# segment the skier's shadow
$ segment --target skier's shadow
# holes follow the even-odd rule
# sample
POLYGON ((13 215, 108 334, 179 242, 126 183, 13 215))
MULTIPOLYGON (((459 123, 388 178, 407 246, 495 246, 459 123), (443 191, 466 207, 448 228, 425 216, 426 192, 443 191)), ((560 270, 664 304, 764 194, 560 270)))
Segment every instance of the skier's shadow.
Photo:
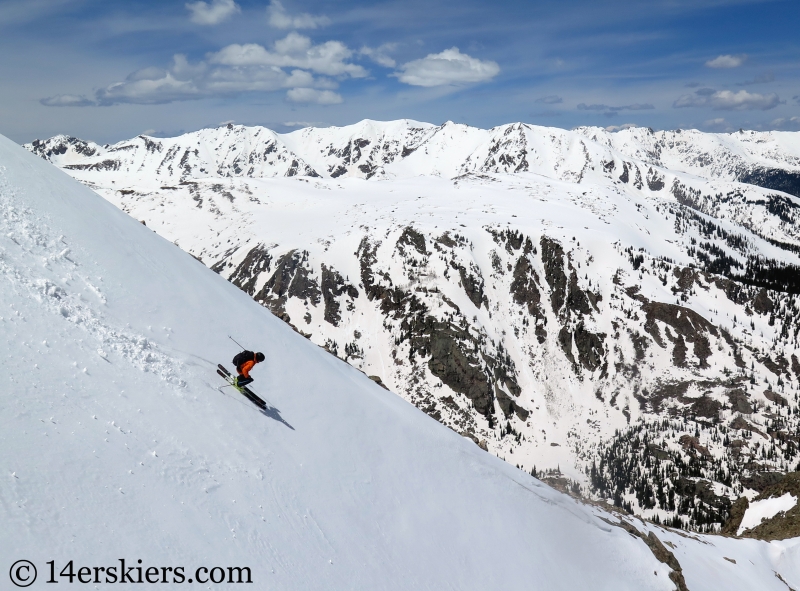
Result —
POLYGON ((263 409, 261 411, 263 414, 276 421, 283 424, 292 430, 295 430, 294 427, 281 417, 280 412, 277 408, 268 405, 263 409))

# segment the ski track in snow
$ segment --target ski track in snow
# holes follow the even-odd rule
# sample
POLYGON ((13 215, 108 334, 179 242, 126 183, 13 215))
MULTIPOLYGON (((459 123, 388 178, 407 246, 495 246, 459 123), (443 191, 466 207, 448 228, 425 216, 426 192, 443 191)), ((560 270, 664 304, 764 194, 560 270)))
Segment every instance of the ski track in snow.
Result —
MULTIPOLYGON (((116 353, 120 359, 132 364, 144 371, 154 373, 164 380, 179 387, 187 385, 179 378, 182 369, 181 364, 161 351, 144 336, 112 326, 88 304, 87 298, 92 298, 102 306, 107 303, 101 289, 92 282, 102 283, 102 278, 93 279, 82 274, 83 270, 70 257, 70 248, 64 236, 53 237, 43 220, 34 218, 34 214, 16 199, 6 180, 0 176, 0 208, 3 212, 1 232, 21 250, 22 257, 5 256, 0 251, 0 269, 11 287, 20 295, 33 299, 40 304, 42 309, 51 315, 53 324, 65 321, 81 327, 90 343, 82 344, 82 348, 93 347, 100 357, 107 360, 110 352, 116 353)), ((10 318, 25 321, 17 313, 10 318)))

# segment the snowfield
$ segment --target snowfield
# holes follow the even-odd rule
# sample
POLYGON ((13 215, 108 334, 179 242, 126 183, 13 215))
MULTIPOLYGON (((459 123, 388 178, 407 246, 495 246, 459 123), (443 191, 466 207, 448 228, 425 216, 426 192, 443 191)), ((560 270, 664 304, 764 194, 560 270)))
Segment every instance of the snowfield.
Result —
POLYGON ((785 493, 784 495, 752 502, 749 505, 743 517, 740 525, 738 529, 737 535, 741 535, 746 530, 756 527, 764 520, 770 519, 779 513, 788 511, 794 507, 797 502, 797 498, 789 493, 785 493))
MULTIPOLYGON (((34 588, 44 588, 48 561, 55 561, 57 571, 71 559, 77 568, 113 565, 121 558, 150 567, 250 567, 255 589, 675 589, 670 566, 658 560, 641 538, 615 526, 619 518, 599 508, 582 505, 477 447, 296 333, 236 287, 54 167, 0 137, 0 361, 5 385, 0 391, 0 556, 5 569, 18 559, 32 560, 41 574, 34 588), (236 351, 227 334, 266 354, 266 362, 255 369, 253 389, 270 403, 264 414, 223 384, 215 373, 216 362, 227 363, 236 351)), ((679 534, 630 520, 645 536, 650 529, 674 551, 689 590, 800 588, 799 545, 796 540, 770 543, 679 534)))

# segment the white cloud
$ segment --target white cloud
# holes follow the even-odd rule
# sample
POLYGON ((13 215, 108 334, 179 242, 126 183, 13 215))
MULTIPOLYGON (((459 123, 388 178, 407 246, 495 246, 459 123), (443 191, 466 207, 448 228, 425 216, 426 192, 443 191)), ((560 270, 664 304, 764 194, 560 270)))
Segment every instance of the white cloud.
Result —
POLYGON ((158 104, 180 100, 185 100, 202 97, 200 91, 193 80, 182 80, 175 78, 171 72, 166 72, 162 78, 154 79, 143 79, 113 84, 97 92, 98 103, 102 105, 109 105, 119 103, 158 104))
POLYGON ((400 66, 399 71, 394 74, 400 81, 410 85, 429 87, 448 85, 455 85, 488 81, 500 72, 499 65, 493 61, 483 61, 461 53, 457 47, 453 47, 438 54, 430 54, 424 58, 412 61, 400 66))
POLYGON ((296 69, 291 71, 290 75, 286 79, 284 85, 287 87, 308 87, 315 86, 315 80, 312 74, 303 70, 296 69))
POLYGON ((712 68, 735 68, 741 66, 747 58, 745 54, 739 55, 734 55, 724 54, 726 55, 721 55, 704 63, 706 66, 712 68))
POLYGON ((286 96, 289 101, 297 103, 315 104, 326 105, 339 104, 343 102, 342 96, 329 90, 319 90, 311 88, 293 88, 288 91, 286 96))
POLYGON ((555 95, 548 95, 535 100, 535 103, 548 104, 558 104, 563 102, 563 98, 559 96, 555 95))
POLYGON ((367 57, 379 65, 388 68, 394 68, 396 65, 396 61, 391 57, 388 54, 396 49, 397 45, 396 43, 386 43, 376 48, 372 48, 365 46, 358 51, 359 54, 367 57))
POLYGON ((211 0, 210 3, 201 0, 185 4, 185 7, 190 11, 191 15, 190 19, 193 23, 201 25, 216 25, 226 20, 236 13, 240 12, 240 7, 232 0, 211 0))
POLYGON ((750 93, 744 89, 737 92, 727 90, 710 92, 712 89, 702 89, 694 94, 681 95, 673 104, 673 108, 698 107, 708 106, 716 110, 769 110, 777 106, 780 102, 778 95, 774 93, 768 94, 750 93))
POLYGON ((330 19, 325 16, 314 16, 307 13, 304 13, 293 16, 288 14, 282 4, 277 0, 272 0, 267 9, 269 23, 272 27, 280 29, 314 29, 330 24, 330 19))
POLYGON ((285 38, 275 42, 273 52, 257 44, 232 44, 215 53, 208 56, 210 63, 234 67, 247 66, 265 66, 301 68, 330 76, 349 76, 355 78, 365 77, 368 73, 362 66, 346 62, 352 55, 352 51, 339 41, 330 41, 317 45, 312 45, 310 38, 291 31, 285 38))
POLYGON ((209 74, 206 64, 202 62, 192 65, 183 54, 175 54, 173 58, 173 64, 167 69, 150 67, 138 70, 130 74, 125 81, 113 84, 96 92, 97 103, 101 105, 111 105, 121 103, 156 104, 201 98, 208 95, 206 78, 209 74))
POLYGON ((223 48, 218 52, 209 55, 209 62, 236 67, 260 65, 276 65, 277 59, 270 59, 270 54, 263 46, 256 44, 232 44, 223 48))
POLYGON ((297 55, 308 51, 312 47, 312 43, 309 37, 301 35, 295 32, 290 32, 285 38, 277 40, 274 43, 275 52, 282 55, 297 55))
POLYGON ((94 101, 91 100, 82 95, 81 96, 65 94, 48 97, 40 100, 41 104, 46 106, 65 107, 81 107, 95 105, 94 101))

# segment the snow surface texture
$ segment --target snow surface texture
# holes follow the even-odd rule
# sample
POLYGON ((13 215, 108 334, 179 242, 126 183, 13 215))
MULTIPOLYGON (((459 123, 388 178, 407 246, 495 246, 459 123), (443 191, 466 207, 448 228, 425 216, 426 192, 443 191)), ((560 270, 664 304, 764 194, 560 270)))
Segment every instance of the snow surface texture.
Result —
POLYGON ((797 270, 800 229, 800 134, 667 132, 633 129, 613 134, 592 127, 572 131, 513 124, 486 130, 450 123, 439 126, 405 120, 277 134, 267 129, 229 125, 164 139, 141 136, 109 147, 60 136, 28 146, 221 274, 321 346, 377 379, 436 419, 524 470, 556 469, 589 487, 596 496, 615 500, 650 518, 679 518, 692 527, 715 527, 726 518, 731 500, 745 492, 753 469, 787 470, 798 462, 796 446, 780 435, 797 430, 800 304, 780 281, 746 285, 759 269, 797 270), (651 475, 679 473, 658 484, 651 475))
POLYGON ((746 530, 751 529, 757 526, 764 520, 771 519, 779 513, 788 511, 794 507, 798 499, 789 493, 787 493, 779 497, 775 497, 752 502, 748 506, 736 535, 740 535, 746 530))

